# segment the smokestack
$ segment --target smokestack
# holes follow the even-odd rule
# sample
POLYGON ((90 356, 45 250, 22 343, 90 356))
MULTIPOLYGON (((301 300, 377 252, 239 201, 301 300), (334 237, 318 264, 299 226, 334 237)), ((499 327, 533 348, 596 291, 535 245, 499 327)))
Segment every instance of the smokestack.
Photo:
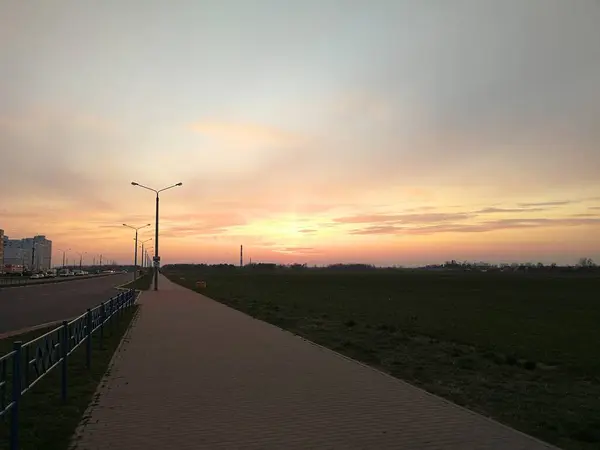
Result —
POLYGON ((243 267, 243 245, 240 245, 240 267, 243 267))

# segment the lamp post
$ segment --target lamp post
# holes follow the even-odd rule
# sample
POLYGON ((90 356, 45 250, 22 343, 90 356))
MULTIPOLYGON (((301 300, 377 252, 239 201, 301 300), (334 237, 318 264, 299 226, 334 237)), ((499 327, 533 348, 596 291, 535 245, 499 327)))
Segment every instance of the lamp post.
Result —
POLYGON ((154 291, 158 290, 158 272, 159 256, 158 254, 159 248, 159 193, 166 190, 179 186, 183 186, 181 182, 158 190, 142 185, 136 182, 131 182, 132 186, 137 186, 151 191, 156 194, 155 219, 155 236, 154 240, 155 244, 154 253, 154 291))
POLYGON ((83 255, 87 253, 88 252, 84 252, 82 253, 76 252, 80 257, 79 268, 80 272, 82 270, 83 256, 83 255))
POLYGON ((32 242, 32 247, 31 266, 31 272, 34 273, 35 267, 35 257, 36 243, 34 242, 32 242))
POLYGON ((149 238, 141 242, 141 246, 142 264, 142 268, 146 267, 145 266, 145 257, 144 244, 147 242, 152 241, 153 238, 149 238))
POLYGON ((135 230, 135 243, 134 262, 134 281, 136 281, 137 277, 137 260, 138 238, 138 230, 147 227, 151 225, 149 222, 148 224, 138 227, 134 227, 130 225, 126 224, 122 225, 129 228, 135 230))
POLYGON ((72 249, 68 248, 70 249, 57 249, 58 251, 62 251, 62 266, 63 270, 65 269, 66 261, 66 252, 70 251, 72 249))
POLYGON ((155 248, 153 247, 146 249, 146 255, 145 253, 146 261, 146 265, 149 266, 151 265, 151 260, 149 251, 150 252, 155 248))

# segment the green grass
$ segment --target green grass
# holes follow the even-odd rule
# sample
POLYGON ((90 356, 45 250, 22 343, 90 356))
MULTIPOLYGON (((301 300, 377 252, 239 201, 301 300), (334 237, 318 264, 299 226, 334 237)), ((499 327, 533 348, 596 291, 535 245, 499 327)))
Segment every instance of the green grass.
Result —
POLYGON ((127 284, 122 286, 124 288, 142 290, 146 290, 150 289, 151 284, 153 280, 153 271, 151 270, 141 275, 143 276, 138 277, 136 281, 133 281, 127 284))
POLYGON ((409 271, 376 271, 349 273, 325 271, 262 273, 240 270, 226 272, 190 270, 184 271, 163 271, 170 279, 192 289, 196 280, 207 280, 205 294, 243 312, 291 331, 346 355, 365 362, 441 396, 566 449, 600 449, 600 300, 600 280, 597 276, 555 275, 548 274, 432 273, 409 271))
MULTIPOLYGON (((61 368, 58 366, 22 397, 20 413, 20 438, 21 450, 66 450, 74 433, 94 395, 99 382, 105 374, 113 354, 137 311, 137 304, 115 317, 114 327, 107 323, 102 350, 100 346, 99 332, 95 333, 93 338, 92 365, 90 371, 86 367, 86 348, 84 343, 69 357, 68 380, 68 399, 65 404, 61 399, 60 383, 61 368)), ((49 330, 36 330, 36 331, 7 339, 0 340, 0 356, 12 350, 12 342, 16 340, 29 341, 49 330)), ((8 429, 10 422, 10 413, 6 420, 0 419, 0 450, 8 449, 8 429)), ((6 395, 10 396, 10 386, 6 395)))

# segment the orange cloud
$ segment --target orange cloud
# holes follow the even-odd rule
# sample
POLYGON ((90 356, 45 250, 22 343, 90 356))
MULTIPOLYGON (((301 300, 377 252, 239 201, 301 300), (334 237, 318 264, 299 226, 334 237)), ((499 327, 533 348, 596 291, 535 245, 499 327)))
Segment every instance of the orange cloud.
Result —
POLYGON ((432 225, 416 227, 407 227, 400 225, 377 225, 349 231, 353 234, 359 235, 364 234, 384 234, 399 235, 403 234, 412 235, 420 235, 446 233, 481 233, 504 230, 534 228, 559 227, 573 227, 590 225, 595 226, 600 226, 600 217, 589 218, 573 217, 572 218, 554 219, 541 218, 527 219, 509 219, 490 221, 474 224, 450 224, 432 225))

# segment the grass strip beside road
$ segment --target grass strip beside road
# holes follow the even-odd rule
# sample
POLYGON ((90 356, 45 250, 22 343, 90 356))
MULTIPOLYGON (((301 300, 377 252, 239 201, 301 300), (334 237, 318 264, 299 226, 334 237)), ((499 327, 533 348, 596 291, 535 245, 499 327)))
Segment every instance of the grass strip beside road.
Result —
POLYGON ((133 281, 125 285, 121 286, 121 288, 130 289, 142 290, 146 290, 150 289, 151 284, 153 280, 153 271, 148 271, 148 272, 137 278, 136 281, 133 281))
MULTIPOLYGON (((67 450, 75 431, 94 396, 98 385, 106 372, 113 355, 136 313, 138 304, 130 308, 115 316, 114 329, 109 322, 106 325, 102 350, 100 346, 99 332, 94 333, 92 341, 92 366, 89 371, 86 367, 86 346, 84 342, 69 358, 68 379, 68 400, 64 404, 61 399, 61 369, 59 365, 21 398, 20 419, 20 450, 67 450)), ((3 355, 12 350, 13 342, 17 340, 27 342, 56 327, 42 329, 6 339, 0 340, 0 354, 3 355)), ((0 420, 0 450, 8 450, 10 413, 5 420, 0 420)), ((6 395, 10 395, 10 385, 6 395)))

